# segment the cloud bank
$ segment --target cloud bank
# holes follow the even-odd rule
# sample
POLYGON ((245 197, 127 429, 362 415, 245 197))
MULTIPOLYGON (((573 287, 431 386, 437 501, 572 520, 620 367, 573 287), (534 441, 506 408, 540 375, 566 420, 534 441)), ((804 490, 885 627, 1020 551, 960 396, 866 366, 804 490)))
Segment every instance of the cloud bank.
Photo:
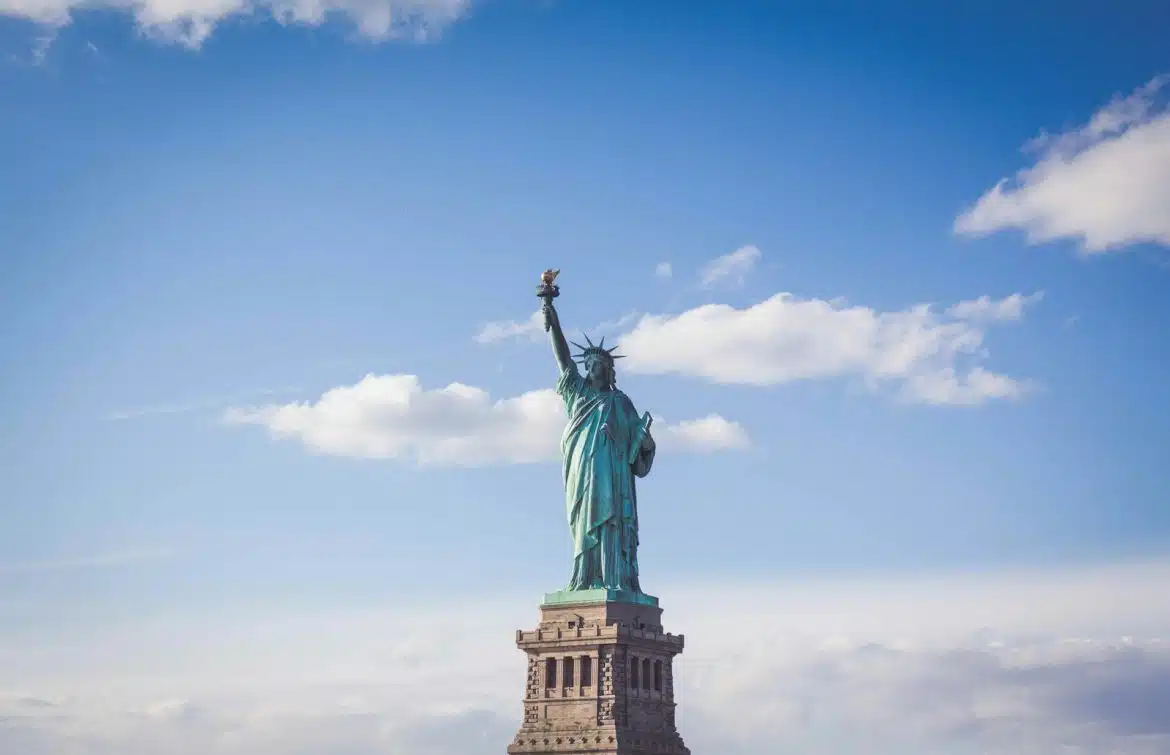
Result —
POLYGON ((0 15, 25 19, 50 29, 58 29, 72 23, 75 13, 96 10, 116 11, 131 15, 141 33, 156 40, 197 49, 208 39, 218 25, 230 20, 250 18, 270 18, 284 25, 320 26, 330 19, 341 19, 352 25, 360 37, 377 42, 395 39, 422 41, 436 38, 444 28, 466 16, 471 6, 470 0, 0 0, 0 15))
POLYGON ((977 237, 1012 228, 1024 231, 1030 244, 1066 239, 1078 241, 1084 254, 1101 254, 1144 242, 1170 245, 1170 115, 1165 96, 1170 75, 1163 75, 1097 111, 1084 126, 1054 136, 1043 135, 1026 147, 1039 155, 1034 165, 1000 181, 957 218, 954 228, 957 233, 977 237))
MULTIPOLYGON (((493 400, 485 390, 455 382, 441 389, 426 390, 415 375, 368 375, 355 384, 329 389, 315 402, 297 402, 253 408, 232 408, 223 414, 223 422, 234 425, 251 424, 266 427, 275 438, 299 440, 313 452, 362 458, 410 460, 426 466, 481 466, 499 464, 539 462, 559 458, 559 438, 566 420, 562 401, 552 389, 534 390, 512 398, 493 400)), ((662 450, 707 453, 749 445, 745 428, 716 414, 655 429, 662 450)))
POLYGON ((875 387, 894 384, 903 400, 934 405, 976 405, 992 399, 1019 399, 1029 387, 1027 382, 988 371, 977 363, 984 357, 985 325, 1021 319, 1027 306, 1041 297, 1015 294, 999 301, 987 297, 959 303, 941 312, 924 303, 902 311, 884 312, 835 300, 803 299, 782 292, 758 304, 741 309, 719 303, 701 306, 676 315, 646 315, 620 341, 619 347, 628 358, 622 367, 641 374, 676 374, 702 378, 716 383, 767 386, 802 380, 856 377, 875 387))
MULTIPOLYGON (((1163 755, 1170 750, 1170 607, 1164 599, 1170 563, 1150 562, 1108 568, 747 585, 725 584, 663 586, 664 623, 688 638, 677 668, 680 730, 694 752, 747 753, 799 751, 815 755, 968 753, 972 755, 1163 755)), ((245 755, 499 753, 518 727, 525 664, 513 644, 513 630, 536 623, 535 605, 525 597, 505 593, 428 607, 404 605, 311 611, 168 617, 102 628, 78 627, 66 638, 0 627, 0 751, 33 755, 108 753, 122 755, 245 755)))

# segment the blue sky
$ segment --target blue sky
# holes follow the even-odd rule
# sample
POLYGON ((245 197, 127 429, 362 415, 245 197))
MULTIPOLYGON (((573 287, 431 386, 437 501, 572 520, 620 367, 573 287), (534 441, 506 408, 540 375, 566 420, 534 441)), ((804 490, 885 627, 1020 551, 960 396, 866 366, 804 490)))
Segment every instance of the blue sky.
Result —
MULTIPOLYGON (((124 626, 268 626, 294 614, 353 628, 352 613, 410 606, 410 617, 475 604, 499 623, 499 668, 520 668, 507 632, 530 621, 535 599, 566 581, 569 549, 556 462, 555 362, 531 322, 539 271, 561 267, 561 320, 624 346, 620 386, 658 418, 663 450, 641 490, 643 586, 674 612, 695 591, 781 590, 829 581, 828 594, 913 593, 931 613, 937 581, 977 579, 972 606, 1019 580, 1022 607, 1104 572, 1117 590, 1164 589, 1170 552, 1170 397, 1170 153, 1165 10, 1152 3, 985 3, 963 14, 896 3, 646 3, 422 0, 347 4, 320 21, 316 4, 171 3, 72 9, 69 3, 0 3, 0 417, 0 674, 14 700, 85 696, 71 688, 121 671, 51 677, 65 646, 96 659, 124 626), (384 23, 404 6, 416 12, 407 26, 384 23)), ((128 647, 126 663, 164 681, 124 691, 128 706, 205 705, 163 650, 155 660, 128 647)), ((694 690, 709 715, 698 740, 733 752, 717 724, 720 695, 694 690)), ((1105 633, 1166 632, 1170 625, 1135 608, 1105 633)), ((1066 614, 1025 621, 1019 614, 1000 618, 1059 639, 1074 630, 1066 614)), ((22 747, 58 752, 51 728, 29 724, 22 747)), ((503 691, 501 748, 517 715, 518 681, 503 691)), ((812 726, 800 746, 835 753, 844 745, 812 726)), ((930 753, 980 746, 929 732, 930 753)), ((1107 740, 1126 752, 1165 752, 1157 741, 1107 740)))

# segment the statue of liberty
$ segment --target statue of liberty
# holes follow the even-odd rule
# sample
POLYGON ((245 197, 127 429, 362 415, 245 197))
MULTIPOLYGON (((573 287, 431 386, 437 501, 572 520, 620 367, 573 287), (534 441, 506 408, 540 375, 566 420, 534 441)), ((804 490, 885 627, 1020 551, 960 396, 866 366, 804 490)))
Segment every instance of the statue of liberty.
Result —
POLYGON ((587 347, 573 343, 582 353, 572 356, 552 301, 560 292, 553 282, 558 271, 545 271, 538 294, 543 300, 543 316, 560 372, 555 390, 564 402, 568 420, 561 439, 566 505, 574 557, 572 574, 567 591, 602 589, 641 594, 637 562, 638 522, 635 478, 649 474, 657 446, 649 431, 652 418, 648 413, 640 419, 631 400, 616 387, 615 360, 621 357, 604 348, 604 338, 596 345, 586 336, 587 347), (576 362, 582 362, 583 376, 576 362))

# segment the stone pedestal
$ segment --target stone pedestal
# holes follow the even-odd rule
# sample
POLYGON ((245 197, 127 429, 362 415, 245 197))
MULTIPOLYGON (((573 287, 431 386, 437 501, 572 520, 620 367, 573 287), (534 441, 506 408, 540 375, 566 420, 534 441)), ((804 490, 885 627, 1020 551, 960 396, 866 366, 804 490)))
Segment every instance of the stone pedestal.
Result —
POLYGON ((661 623, 661 608, 652 596, 598 590, 546 594, 537 630, 516 632, 517 646, 526 653, 528 666, 523 725, 506 751, 511 755, 543 755, 547 753, 588 753, 599 755, 690 755, 675 727, 673 660, 683 649, 683 636, 664 633, 661 623))

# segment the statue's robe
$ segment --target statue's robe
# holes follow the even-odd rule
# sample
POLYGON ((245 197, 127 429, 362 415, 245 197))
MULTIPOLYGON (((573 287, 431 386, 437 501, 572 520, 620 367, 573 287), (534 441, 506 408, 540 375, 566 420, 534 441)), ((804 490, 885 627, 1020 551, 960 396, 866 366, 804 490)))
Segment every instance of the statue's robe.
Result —
POLYGON ((574 565, 569 589, 607 588, 640 592, 637 561, 638 523, 635 476, 645 476, 653 463, 654 452, 641 447, 638 435, 640 419, 630 399, 620 389, 597 390, 583 378, 574 364, 561 372, 556 391, 563 399, 569 419, 562 435, 561 445, 568 520, 574 549, 574 565), (634 443, 640 446, 634 454, 634 443))

